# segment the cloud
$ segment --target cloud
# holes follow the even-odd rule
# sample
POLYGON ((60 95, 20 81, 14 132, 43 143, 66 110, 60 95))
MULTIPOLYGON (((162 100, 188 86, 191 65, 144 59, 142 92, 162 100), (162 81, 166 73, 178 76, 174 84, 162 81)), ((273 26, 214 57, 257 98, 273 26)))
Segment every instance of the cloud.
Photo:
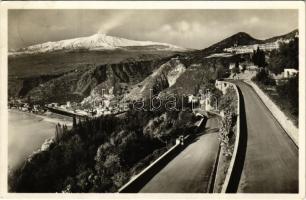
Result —
POLYGON ((260 19, 258 17, 254 16, 252 16, 252 17, 244 19, 242 22, 243 25, 249 25, 247 26, 257 25, 260 21, 260 19))
POLYGON ((185 37, 189 35, 197 35, 200 31, 204 31, 205 27, 196 22, 178 21, 180 22, 178 22, 171 24, 166 24, 154 30, 150 33, 148 33, 154 36, 155 35, 167 35, 181 37, 185 37))
POLYGON ((126 19, 131 15, 127 10, 126 12, 120 15, 113 15, 110 17, 109 17, 107 21, 105 21, 99 26, 98 33, 104 33, 106 34, 123 24, 126 19))
POLYGON ((161 25, 161 26, 148 32, 141 34, 144 34, 146 38, 150 38, 152 40, 166 42, 189 48, 193 46, 193 47, 198 48, 202 47, 202 45, 199 45, 199 41, 201 41, 204 35, 208 33, 208 31, 207 27, 195 21, 191 21, 181 20, 183 21, 173 22, 175 23, 161 25))
POLYGON ((250 23, 255 24, 253 23, 258 23, 260 21, 258 17, 253 16, 252 18, 251 16, 250 23))

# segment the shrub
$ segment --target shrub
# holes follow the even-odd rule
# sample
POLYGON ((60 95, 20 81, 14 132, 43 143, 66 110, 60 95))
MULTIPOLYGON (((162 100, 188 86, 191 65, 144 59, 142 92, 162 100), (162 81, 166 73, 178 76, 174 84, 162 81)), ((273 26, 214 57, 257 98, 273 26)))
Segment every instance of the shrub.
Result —
POLYGON ((260 83, 264 85, 268 85, 272 86, 276 84, 274 79, 270 76, 266 70, 260 70, 256 75, 256 76, 252 78, 252 81, 254 81, 258 83, 260 83))
POLYGON ((298 52, 299 48, 298 42, 299 44, 299 42, 298 38, 295 38, 295 39, 289 42, 288 44, 284 43, 281 44, 279 50, 276 50, 272 51, 270 56, 269 63, 268 67, 273 73, 278 74, 282 73, 284 70, 284 68, 293 68, 298 69, 299 62, 298 58, 299 54, 298 52))
POLYGON ((224 110, 226 112, 237 113, 237 97, 236 92, 233 87, 229 87, 224 95, 219 98, 219 110, 224 110))
POLYGON ((225 115, 220 122, 220 127, 219 131, 218 138, 220 141, 222 147, 223 153, 226 157, 231 156, 233 152, 233 149, 231 145, 231 140, 233 133, 233 127, 235 126, 236 122, 236 115, 230 112, 225 112, 225 115))
POLYGON ((282 85, 277 86, 277 91, 281 99, 282 99, 289 104, 289 109, 290 109, 292 114, 296 116, 298 116, 299 110, 299 100, 298 81, 298 76, 295 77, 290 79, 289 78, 288 82, 282 85))

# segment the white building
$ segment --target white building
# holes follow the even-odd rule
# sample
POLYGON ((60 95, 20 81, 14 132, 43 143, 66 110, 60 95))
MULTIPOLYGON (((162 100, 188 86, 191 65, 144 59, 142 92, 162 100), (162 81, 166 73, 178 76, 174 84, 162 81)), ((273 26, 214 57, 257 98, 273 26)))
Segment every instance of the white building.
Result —
POLYGON ((193 95, 189 95, 188 98, 188 103, 195 103, 199 102, 199 98, 193 95))
POLYGON ((247 70, 251 71, 255 71, 258 70, 258 66, 256 65, 248 65, 247 68, 247 70))
POLYGON ((205 109, 206 111, 210 111, 214 109, 211 105, 211 97, 207 97, 209 98, 206 98, 205 105, 205 109))
POLYGON ((254 50, 258 50, 256 49, 258 48, 265 51, 271 51, 279 48, 279 45, 280 41, 276 41, 276 42, 261 44, 247 45, 243 45, 239 46, 235 45, 233 47, 225 48, 224 50, 225 52, 229 52, 239 54, 248 54, 253 53, 254 50))
POLYGON ((215 85, 215 87, 221 91, 222 91, 223 94, 225 94, 227 90, 227 89, 229 86, 230 85, 225 82, 216 80, 215 85))
POLYGON ((235 63, 230 63, 229 68, 231 71, 234 67, 235 69, 235 63))
POLYGON ((291 68, 285 68, 284 71, 284 78, 290 78, 296 76, 298 74, 298 70, 291 68))
POLYGON ((50 107, 58 107, 58 103, 51 103, 47 105, 50 107))
POLYGON ((68 108, 72 107, 71 106, 71 105, 70 101, 67 101, 66 106, 68 108))

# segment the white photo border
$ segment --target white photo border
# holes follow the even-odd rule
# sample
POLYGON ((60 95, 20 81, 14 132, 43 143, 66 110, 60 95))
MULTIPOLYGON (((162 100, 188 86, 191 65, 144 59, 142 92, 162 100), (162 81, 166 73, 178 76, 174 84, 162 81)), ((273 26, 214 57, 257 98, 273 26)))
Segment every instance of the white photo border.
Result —
POLYGON ((16 1, 10 2, 0 2, 0 97, 0 128, 1 132, 0 137, 0 198, 13 199, 102 199, 153 199, 276 199, 280 200, 285 199, 301 199, 305 198, 305 126, 305 69, 305 2, 299 1, 205 1, 65 1, 16 1), (65 194, 51 193, 8 193, 7 188, 7 180, 8 134, 8 114, 7 103, 8 71, 7 67, 8 41, 8 9, 81 9, 85 10, 96 9, 192 9, 287 9, 297 9, 299 13, 299 84, 299 194, 278 194, 274 193, 270 194, 264 193, 248 194, 244 193, 232 194, 209 194, 179 193, 167 194, 162 193, 150 194, 130 194, 108 193, 83 193, 65 194))

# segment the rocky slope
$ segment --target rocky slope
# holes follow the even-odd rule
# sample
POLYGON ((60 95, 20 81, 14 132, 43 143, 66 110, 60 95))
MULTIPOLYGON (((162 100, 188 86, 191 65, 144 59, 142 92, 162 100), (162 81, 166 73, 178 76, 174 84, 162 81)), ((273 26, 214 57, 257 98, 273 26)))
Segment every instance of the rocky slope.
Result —
POLYGON ((127 64, 125 65, 118 65, 111 67, 107 73, 108 79, 103 81, 99 84, 93 89, 88 97, 83 100, 83 104, 92 103, 103 98, 106 99, 111 100, 115 98, 119 101, 128 102, 135 100, 143 99, 147 98, 151 95, 156 95, 163 90, 170 87, 175 84, 178 77, 185 72, 186 68, 179 60, 173 59, 165 59, 158 61, 145 62, 139 63, 135 63, 132 65, 127 64))
POLYGON ((298 29, 296 29, 288 33, 283 35, 277 36, 264 40, 265 44, 266 43, 281 41, 292 40, 294 38, 299 36, 299 32, 298 29))
POLYGON ((111 88, 115 95, 119 95, 123 93, 124 86, 130 86, 140 82, 152 73, 152 71, 160 66, 164 61, 163 59, 158 60, 132 61, 113 64, 91 65, 78 70, 74 70, 40 84, 26 92, 26 96, 31 96, 32 99, 36 101, 52 102, 52 101, 65 103, 64 102, 69 100, 80 101, 91 94, 100 95, 103 88, 107 93, 111 88))

